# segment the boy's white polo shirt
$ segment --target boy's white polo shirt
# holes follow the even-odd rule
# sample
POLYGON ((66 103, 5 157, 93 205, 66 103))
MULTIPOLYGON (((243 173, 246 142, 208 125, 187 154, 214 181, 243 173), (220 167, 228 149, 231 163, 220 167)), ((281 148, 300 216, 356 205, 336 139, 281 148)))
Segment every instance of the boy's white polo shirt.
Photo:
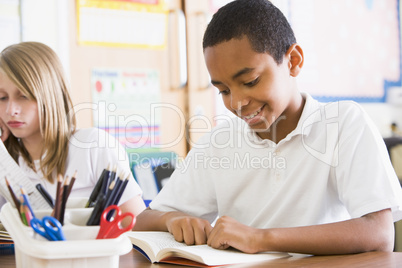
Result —
POLYGON ((179 164, 168 183, 150 205, 152 209, 165 211, 178 210, 213 221, 218 216, 227 215, 246 225, 263 228, 301 226, 334 222, 359 217, 368 213, 392 207, 394 220, 401 219, 402 191, 392 166, 381 136, 374 125, 358 104, 351 102, 319 103, 306 94, 302 94, 306 100, 304 109, 296 129, 277 144, 269 140, 262 140, 240 119, 232 119, 219 125, 210 133, 201 138, 197 146, 192 149, 184 161, 179 164))

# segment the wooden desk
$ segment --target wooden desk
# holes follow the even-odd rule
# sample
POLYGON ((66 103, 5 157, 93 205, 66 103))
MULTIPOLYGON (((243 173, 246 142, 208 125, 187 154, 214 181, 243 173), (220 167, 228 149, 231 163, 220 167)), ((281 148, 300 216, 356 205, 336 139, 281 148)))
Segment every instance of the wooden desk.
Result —
MULTIPOLYGON (((330 256, 315 256, 297 255, 287 258, 277 259, 267 262, 239 265, 233 265, 229 267, 243 268, 248 267, 306 267, 323 267, 327 268, 334 267, 343 267, 354 268, 359 267, 363 268, 370 267, 402 267, 402 252, 385 253, 381 252, 370 252, 361 254, 330 256)), ((174 267, 179 268, 183 266, 164 264, 151 264, 148 260, 135 250, 134 250, 129 253, 120 257, 120 268, 142 268, 146 267, 163 268, 174 267)), ((7 255, 3 256, 0 256, 0 263, 2 268, 8 268, 15 267, 15 260, 14 255, 7 255)))

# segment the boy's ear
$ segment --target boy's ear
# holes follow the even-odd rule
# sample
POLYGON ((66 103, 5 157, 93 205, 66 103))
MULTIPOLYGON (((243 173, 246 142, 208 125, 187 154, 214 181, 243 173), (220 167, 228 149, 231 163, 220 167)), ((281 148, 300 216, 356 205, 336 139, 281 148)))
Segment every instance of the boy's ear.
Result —
POLYGON ((288 64, 289 69, 290 73, 291 76, 295 77, 299 74, 304 63, 304 56, 302 48, 297 44, 293 44, 288 50, 286 53, 286 58, 289 59, 288 64))

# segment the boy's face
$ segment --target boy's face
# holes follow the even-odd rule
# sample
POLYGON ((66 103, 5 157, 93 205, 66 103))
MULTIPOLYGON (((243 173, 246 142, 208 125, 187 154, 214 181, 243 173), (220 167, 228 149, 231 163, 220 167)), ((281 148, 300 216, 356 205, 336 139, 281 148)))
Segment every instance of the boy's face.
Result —
POLYGON ((212 47, 207 47, 204 51, 204 55, 207 67, 211 77, 211 82, 218 89, 226 108, 242 119, 263 138, 268 138, 273 136, 272 131, 276 131, 273 123, 288 119, 291 114, 286 112, 292 104, 295 94, 299 94, 296 89, 290 76, 289 60, 285 56, 283 63, 279 65, 274 61, 273 57, 266 53, 258 53, 253 50, 247 38, 245 37, 241 39, 231 39, 231 40, 212 47), (271 130, 271 135, 267 133, 271 130))

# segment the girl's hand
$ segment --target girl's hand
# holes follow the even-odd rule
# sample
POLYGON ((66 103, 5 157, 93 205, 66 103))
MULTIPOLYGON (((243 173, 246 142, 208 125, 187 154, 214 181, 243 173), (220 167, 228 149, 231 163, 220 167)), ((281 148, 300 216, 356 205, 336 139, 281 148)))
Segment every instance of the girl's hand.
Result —
POLYGON ((4 122, 0 119, 0 131, 1 129, 0 137, 2 142, 6 141, 10 135, 10 131, 4 122))

